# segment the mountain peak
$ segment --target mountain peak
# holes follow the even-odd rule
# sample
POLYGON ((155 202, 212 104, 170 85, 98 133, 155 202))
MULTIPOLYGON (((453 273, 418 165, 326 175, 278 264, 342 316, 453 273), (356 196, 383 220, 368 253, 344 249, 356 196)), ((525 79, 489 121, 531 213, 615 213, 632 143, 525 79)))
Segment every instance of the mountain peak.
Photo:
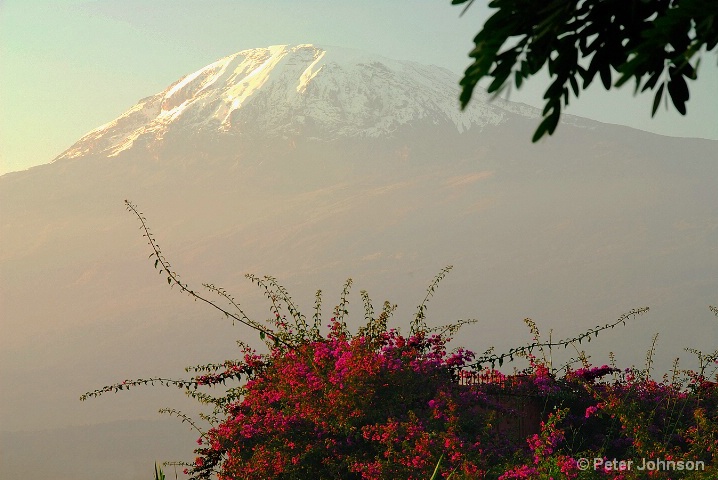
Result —
POLYGON ((220 59, 178 80, 161 92, 143 99, 116 119, 88 133, 55 160, 89 155, 115 156, 139 146, 153 148, 169 135, 216 138, 224 135, 284 137, 300 134, 318 140, 332 140, 339 137, 371 137, 390 136, 398 129, 419 122, 448 125, 460 133, 467 130, 502 123, 509 113, 538 118, 536 109, 503 101, 488 103, 488 95, 478 94, 467 110, 460 112, 458 102, 458 76, 445 69, 412 62, 395 60, 351 49, 304 44, 280 45, 244 50, 220 59))

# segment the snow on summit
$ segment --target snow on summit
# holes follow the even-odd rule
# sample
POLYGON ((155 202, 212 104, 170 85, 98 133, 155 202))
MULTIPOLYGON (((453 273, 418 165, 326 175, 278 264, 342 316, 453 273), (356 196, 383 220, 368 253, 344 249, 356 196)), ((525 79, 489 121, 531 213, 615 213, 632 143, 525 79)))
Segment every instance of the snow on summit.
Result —
POLYGON ((458 108, 458 76, 442 68, 386 58, 349 49, 302 44, 298 45, 279 45, 242 51, 226 57, 180 79, 158 94, 143 99, 116 119, 90 132, 55 160, 94 154, 115 156, 139 143, 147 146, 159 142, 169 133, 189 135, 250 135, 256 132, 271 136, 307 134, 319 140, 331 140, 338 137, 375 137, 392 134, 397 128, 418 121, 453 125, 459 132, 504 122, 508 112, 537 117, 538 111, 502 101, 488 104, 487 95, 477 91, 474 100, 463 113, 458 108))

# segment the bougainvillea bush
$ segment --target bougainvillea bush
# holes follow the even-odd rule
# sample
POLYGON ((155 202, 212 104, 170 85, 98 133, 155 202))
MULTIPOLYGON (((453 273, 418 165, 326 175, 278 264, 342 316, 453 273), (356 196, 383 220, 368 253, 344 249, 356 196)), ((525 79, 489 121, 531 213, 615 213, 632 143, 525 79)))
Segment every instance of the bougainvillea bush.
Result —
MULTIPOLYGON (((373 336, 361 335, 350 337, 335 317, 326 338, 309 341, 295 349, 277 347, 264 357, 248 351, 242 364, 251 366, 254 374, 244 386, 241 400, 227 406, 225 419, 206 433, 192 473, 203 478, 216 468, 222 478, 264 479, 268 478, 317 479, 351 479, 376 478, 428 479, 442 455, 446 468, 471 478, 482 478, 505 451, 490 435, 490 416, 486 399, 480 391, 460 386, 455 373, 472 359, 472 353, 463 350, 447 353, 445 337, 420 332, 405 338, 393 329, 373 336)), ((210 380, 200 377, 199 383, 210 380)))
MULTIPOLYGON (((599 367, 585 367, 574 370, 568 369, 562 377, 548 375, 549 381, 542 380, 541 385, 551 384, 555 390, 542 398, 549 407, 539 433, 529 436, 526 440, 528 448, 522 451, 523 461, 505 465, 506 471, 498 477, 502 480, 518 478, 603 478, 619 479, 662 478, 668 479, 685 478, 714 479, 718 471, 718 389, 715 382, 708 381, 704 375, 686 371, 682 382, 675 378, 659 382, 647 377, 646 371, 633 368, 624 370, 604 365, 599 367)), ((716 352, 707 357, 713 364, 712 371, 715 375, 716 352)))
MULTIPOLYGON (((647 478, 646 470, 618 471, 608 462, 613 459, 634 459, 636 469, 643 463, 637 459, 661 459, 692 468, 690 462, 703 462, 703 469, 656 471, 651 478, 715 478, 718 441, 718 392, 714 384, 698 377, 689 385, 651 380, 635 369, 621 371, 609 366, 568 369, 559 377, 544 364, 532 358, 529 370, 507 377, 490 370, 491 377, 501 379, 499 384, 464 385, 455 373, 466 372, 474 356, 461 348, 451 353, 446 350, 446 339, 439 335, 414 334, 407 339, 391 329, 374 337, 348 335, 334 318, 327 338, 312 341, 291 352, 278 347, 264 357, 248 350, 242 364, 253 373, 243 389, 242 399, 227 405, 225 418, 200 439, 199 455, 189 473, 198 478, 208 478, 212 471, 227 479, 287 478, 428 479, 440 458, 441 477, 464 478, 647 478), (547 419, 536 427, 541 431, 518 441, 493 427, 501 415, 521 415, 520 411, 506 411, 499 399, 511 394, 525 396, 541 406, 547 419), (581 470, 579 459, 590 459, 590 470, 581 470)), ((199 384, 211 383, 220 377, 197 376, 199 384)))
POLYGON ((449 350, 447 344, 464 322, 432 329, 425 322, 426 304, 450 266, 437 275, 413 319, 407 336, 387 325, 395 306, 386 302, 380 314, 375 316, 369 296, 362 291, 366 324, 353 334, 346 325, 349 280, 329 322, 322 323, 320 291, 317 295, 314 317, 310 323, 274 278, 247 276, 263 290, 271 305, 269 322, 251 321, 227 292, 212 285, 204 285, 229 303, 227 308, 201 295, 179 280, 147 229, 144 217, 129 202, 127 207, 139 217, 155 256, 155 267, 166 273, 168 283, 222 311, 229 318, 255 329, 268 348, 263 354, 242 343, 240 359, 186 369, 194 375, 185 381, 154 378, 126 381, 84 394, 81 399, 144 384, 172 384, 184 389, 186 393, 214 409, 202 417, 210 426, 203 428, 180 412, 164 410, 189 422, 200 434, 195 460, 186 464, 185 473, 194 479, 426 479, 563 479, 718 478, 718 390, 716 383, 718 351, 708 355, 698 351, 699 371, 681 371, 675 366, 672 377, 657 381, 650 377, 650 351, 646 369, 619 369, 614 365, 591 366, 579 349, 577 361, 555 368, 544 349, 578 344, 645 311, 637 309, 607 325, 561 341, 542 341, 535 323, 525 320, 534 336, 531 343, 497 355, 490 350, 480 356, 461 348, 449 350), (494 369, 516 358, 527 360, 528 368, 505 375, 494 369), (508 419, 525 419, 524 429, 506 427, 508 419))

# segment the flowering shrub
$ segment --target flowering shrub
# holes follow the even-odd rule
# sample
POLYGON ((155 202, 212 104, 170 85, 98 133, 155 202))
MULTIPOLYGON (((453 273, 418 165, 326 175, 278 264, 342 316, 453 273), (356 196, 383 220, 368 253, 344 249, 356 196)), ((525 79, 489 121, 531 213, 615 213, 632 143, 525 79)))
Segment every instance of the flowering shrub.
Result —
POLYGON ((718 351, 708 355, 692 350, 700 360, 700 370, 679 372, 676 365, 673 378, 658 382, 650 377, 650 354, 646 371, 591 365, 580 354, 581 368, 554 369, 543 349, 577 344, 646 310, 633 311, 610 324, 558 342, 542 342, 535 324, 527 319, 534 342, 498 355, 488 351, 481 358, 464 349, 447 350, 447 343, 462 323, 431 329, 425 323, 426 303, 450 267, 445 268, 430 286, 406 336, 386 325, 394 307, 386 301, 380 315, 375 316, 369 296, 362 291, 367 324, 354 335, 346 327, 348 281, 324 336, 321 318, 321 292, 317 292, 316 311, 311 326, 286 292, 272 277, 247 277, 262 288, 271 303, 272 320, 266 324, 250 320, 226 291, 206 284, 235 308, 232 312, 203 297, 181 282, 157 247, 141 215, 129 202, 127 207, 138 215, 155 256, 155 267, 166 273, 170 284, 222 311, 226 316, 257 330, 269 349, 264 355, 243 344, 241 359, 187 368, 196 375, 184 381, 159 378, 129 380, 84 394, 81 399, 146 384, 176 385, 203 403, 214 406, 214 413, 201 416, 211 424, 206 431, 180 412, 168 409, 162 411, 181 417, 201 433, 195 458, 184 471, 194 479, 312 479, 522 479, 561 479, 718 478, 718 351), (524 407, 532 407, 540 417, 529 433, 506 427, 506 418, 527 418, 524 407), (519 356, 528 359, 528 369, 507 376, 493 368, 519 356), (230 384, 218 397, 203 392, 203 387, 216 388, 230 384), (647 460, 658 468, 644 468, 647 460))
POLYGON ((445 337, 419 332, 407 338, 392 329, 372 337, 364 335, 351 337, 344 333, 337 319, 333 317, 327 338, 310 341, 291 351, 279 347, 263 358, 259 374, 244 385, 242 399, 227 406, 227 418, 207 433, 192 473, 203 479, 216 467, 220 478, 264 479, 269 478, 389 478, 428 479, 441 455, 446 470, 459 472, 471 478, 483 478, 487 466, 500 451, 486 451, 491 445, 488 426, 489 415, 481 392, 460 386, 456 380, 457 372, 474 356, 465 350, 447 353, 445 337))
POLYGON ((605 365, 600 367, 584 368, 568 372, 557 381, 561 394, 546 396, 545 401, 555 409, 541 425, 541 432, 526 439, 529 452, 524 452, 524 461, 511 466, 499 479, 598 478, 624 479, 659 478, 691 478, 714 479, 718 470, 718 390, 715 383, 693 376, 687 385, 679 382, 658 382, 646 377, 636 369, 620 370, 605 365), (647 461, 664 461, 655 469, 641 469, 647 461), (617 374, 612 382, 596 381, 610 373, 617 374), (581 469, 579 459, 586 459, 591 461, 581 469), (622 466, 617 463, 618 458, 625 461, 622 466))

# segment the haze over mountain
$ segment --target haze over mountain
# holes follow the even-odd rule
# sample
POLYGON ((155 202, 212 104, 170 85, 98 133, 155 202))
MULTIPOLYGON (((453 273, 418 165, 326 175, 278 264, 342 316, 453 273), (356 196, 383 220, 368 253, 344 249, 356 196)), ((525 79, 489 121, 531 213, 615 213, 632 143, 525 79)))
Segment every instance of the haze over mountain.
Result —
POLYGON ((347 137, 390 137, 397 129, 422 120, 429 120, 434 124, 453 125, 459 131, 506 122, 508 111, 535 118, 539 113, 534 109, 505 102, 489 106, 485 94, 464 114, 457 109, 456 77, 448 70, 379 57, 348 49, 334 48, 328 50, 312 45, 278 46, 244 51, 224 58, 180 79, 162 92, 142 100, 118 118, 89 133, 55 160, 62 160, 90 154, 113 157, 139 144, 150 150, 162 149, 185 135, 208 144, 227 142, 231 139, 255 140, 259 137, 298 136, 320 141, 329 141, 347 137))
MULTIPOLYGON (((127 378, 182 376, 182 367, 234 358, 237 337, 259 345, 256 333, 230 324, 216 313, 169 289, 146 258, 151 252, 123 202, 126 197, 140 206, 170 263, 190 285, 210 282, 228 289, 255 318, 269 314, 261 292, 244 278, 245 273, 277 276, 307 313, 312 309, 315 289, 324 289, 324 312, 330 312, 347 277, 354 278, 356 291, 367 289, 378 307, 386 298, 399 305, 393 324, 406 327, 430 280, 448 263, 455 266, 429 305, 429 323, 442 324, 461 318, 476 317, 480 323, 465 328, 454 343, 481 352, 493 344, 499 350, 531 340, 521 320, 529 315, 556 338, 568 336, 613 320, 634 307, 651 306, 651 312, 599 337, 587 350, 600 365, 613 350, 621 366, 641 365, 654 333, 660 332, 655 359, 659 376, 677 355, 693 366, 683 347, 713 351, 718 335, 718 324, 707 305, 717 303, 718 272, 718 141, 665 137, 568 116, 554 137, 535 145, 529 142, 540 111, 478 94, 465 113, 458 110, 458 77, 443 69, 330 47, 299 45, 250 49, 216 61, 136 104, 121 116, 84 136, 51 164, 0 176, 0 296, 3 329, 0 338, 0 452, 2 478, 144 478, 141 470, 123 471, 115 467, 118 456, 151 472, 155 445, 167 445, 164 422, 140 424, 139 420, 158 420, 158 407, 196 408, 175 389, 142 389, 79 403, 81 393, 127 378), (93 462, 73 457, 71 466, 55 444, 70 429, 79 443, 145 442, 137 451, 92 450, 93 462), (22 453, 31 451, 45 462, 32 465, 22 453), (85 425, 89 434, 84 438, 72 428, 85 425)), ((173 438, 186 435, 188 447, 175 455, 185 459, 196 435, 178 421, 173 438)), ((356 292, 349 307, 354 328, 363 321, 363 308, 356 292)))

